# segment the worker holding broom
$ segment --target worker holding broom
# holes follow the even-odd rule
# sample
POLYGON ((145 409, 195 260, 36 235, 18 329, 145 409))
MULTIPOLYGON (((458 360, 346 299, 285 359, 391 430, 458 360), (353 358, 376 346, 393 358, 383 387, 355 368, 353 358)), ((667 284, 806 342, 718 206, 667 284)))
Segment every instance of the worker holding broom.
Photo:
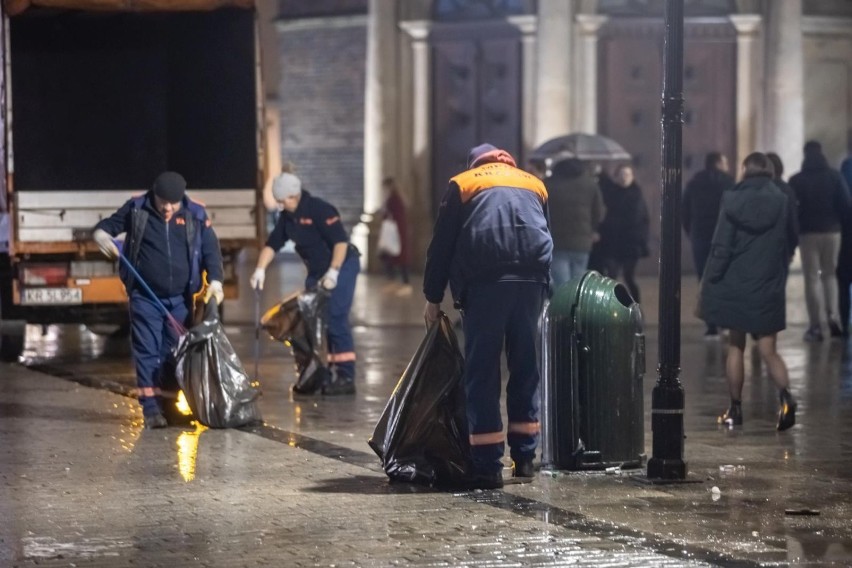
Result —
POLYGON ((224 300, 223 281, 224 271, 218 240, 204 206, 186 197, 186 181, 179 173, 167 171, 159 175, 147 193, 129 200, 110 216, 102 220, 94 227, 93 238, 104 255, 113 260, 121 259, 120 274, 128 295, 131 329, 131 348, 136 370, 138 392, 146 429, 167 427, 168 423, 164 414, 164 400, 177 393, 165 392, 163 382, 163 366, 189 319, 194 295, 202 289, 202 273, 206 270, 208 284, 204 296, 205 303, 214 297, 219 305, 224 300), (113 237, 126 232, 123 250, 119 249, 113 237))

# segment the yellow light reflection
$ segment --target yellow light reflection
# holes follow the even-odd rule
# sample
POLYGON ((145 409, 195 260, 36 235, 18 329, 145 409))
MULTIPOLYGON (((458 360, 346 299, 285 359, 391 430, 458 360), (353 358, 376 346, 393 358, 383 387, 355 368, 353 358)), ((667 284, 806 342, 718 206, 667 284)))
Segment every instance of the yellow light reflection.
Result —
POLYGON ((178 411, 184 416, 191 416, 192 412, 183 391, 179 389, 177 397, 177 400, 175 404, 178 411))
POLYGON ((183 431, 177 439, 178 463, 179 471, 181 476, 185 482, 191 482, 195 477, 199 441, 200 435, 208 428, 195 421, 195 431, 183 431))

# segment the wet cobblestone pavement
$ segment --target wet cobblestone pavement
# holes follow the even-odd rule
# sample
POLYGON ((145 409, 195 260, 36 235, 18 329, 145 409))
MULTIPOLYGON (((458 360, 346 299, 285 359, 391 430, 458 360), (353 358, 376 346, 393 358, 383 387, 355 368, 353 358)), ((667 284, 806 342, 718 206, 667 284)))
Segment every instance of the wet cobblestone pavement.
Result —
MULTIPOLYGON (((359 390, 355 397, 291 399, 292 359, 285 347, 263 338, 260 371, 265 426, 227 431, 188 427, 144 432, 135 400, 122 395, 134 385, 127 340, 96 335, 74 326, 30 327, 24 364, 0 366, 0 566, 703 566, 852 565, 852 529, 849 524, 852 477, 852 343, 802 343, 804 312, 799 275, 792 275, 787 329, 779 341, 799 403, 799 425, 787 433, 775 433, 776 394, 767 376, 748 376, 744 396, 745 426, 736 430, 717 429, 715 418, 728 402, 723 374, 724 342, 703 341, 701 325, 690 316, 695 284, 684 278, 682 373, 686 394, 686 456, 693 484, 655 486, 636 482, 642 472, 540 474, 532 484, 482 492, 442 492, 388 482, 366 441, 394 385, 423 335, 421 296, 374 277, 361 275, 352 317, 359 360, 359 390), (818 515, 785 515, 785 510, 818 515)), ((253 295, 244 289, 241 300, 226 304, 227 331, 248 371, 253 372, 253 295)), ((655 376, 657 326, 654 280, 642 281, 647 321, 646 417, 655 376)), ((264 310, 278 298, 277 290, 298 288, 299 268, 287 261, 272 268, 262 303, 264 310)), ((646 418, 646 448, 650 454, 650 421, 646 418)), ((746 374, 761 375, 760 364, 752 364, 746 374)))

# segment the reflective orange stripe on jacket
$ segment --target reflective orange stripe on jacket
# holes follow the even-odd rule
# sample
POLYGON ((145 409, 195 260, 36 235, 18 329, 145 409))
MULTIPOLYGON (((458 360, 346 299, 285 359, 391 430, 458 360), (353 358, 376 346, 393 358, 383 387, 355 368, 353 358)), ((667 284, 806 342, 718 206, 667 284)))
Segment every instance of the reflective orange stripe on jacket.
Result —
POLYGON ((355 352, 344 352, 340 353, 328 353, 328 363, 345 362, 350 362, 356 360, 356 356, 355 352))
POLYGON ((502 432, 490 432, 492 433, 472 434, 469 437, 470 445, 474 446, 477 445, 481 445, 498 444, 504 442, 504 436, 502 432))
POLYGON ((141 387, 137 389, 137 396, 142 398, 151 397, 161 396, 162 392, 161 389, 152 387, 141 387))
POLYGON ((509 433, 513 433, 533 435, 540 433, 540 422, 510 422, 508 428, 509 433))

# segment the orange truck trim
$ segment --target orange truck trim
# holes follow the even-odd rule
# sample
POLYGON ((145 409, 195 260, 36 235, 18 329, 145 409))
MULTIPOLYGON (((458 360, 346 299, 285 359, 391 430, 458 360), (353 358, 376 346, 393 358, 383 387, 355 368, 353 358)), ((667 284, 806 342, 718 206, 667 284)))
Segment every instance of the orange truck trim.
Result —
POLYGON ((522 170, 503 163, 488 163, 464 172, 452 178, 450 182, 455 182, 459 188, 462 203, 466 203, 483 191, 499 187, 509 187, 527 190, 536 194, 543 202, 547 202, 547 191, 540 179, 522 170))

